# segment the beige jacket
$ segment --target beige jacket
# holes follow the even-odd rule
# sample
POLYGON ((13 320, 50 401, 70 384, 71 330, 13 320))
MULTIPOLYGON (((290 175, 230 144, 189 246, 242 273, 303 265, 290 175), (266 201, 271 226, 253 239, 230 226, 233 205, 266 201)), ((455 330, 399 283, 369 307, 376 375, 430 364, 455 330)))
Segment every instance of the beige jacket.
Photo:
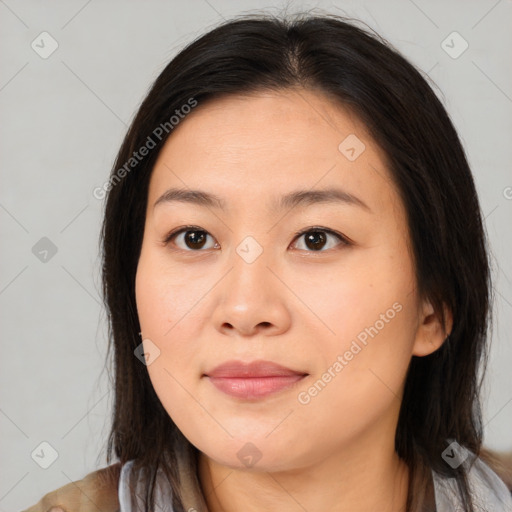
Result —
POLYGON ((121 467, 120 462, 88 474, 81 480, 70 483, 44 495, 37 503, 22 512, 118 512, 120 509, 118 498, 118 485, 121 467))
MULTIPOLYGON (((118 488, 121 469, 121 464, 117 463, 88 474, 81 480, 70 483, 45 495, 38 503, 22 512, 119 512, 120 508, 118 496, 118 488)), ((512 490, 512 453, 503 454, 483 449, 480 455, 483 460, 492 463, 493 469, 506 484, 508 489, 512 490)), ((194 494, 193 488, 189 481, 191 476, 184 466, 179 468, 185 477, 183 483, 187 489, 185 494, 187 497, 186 501, 190 502, 194 494)))

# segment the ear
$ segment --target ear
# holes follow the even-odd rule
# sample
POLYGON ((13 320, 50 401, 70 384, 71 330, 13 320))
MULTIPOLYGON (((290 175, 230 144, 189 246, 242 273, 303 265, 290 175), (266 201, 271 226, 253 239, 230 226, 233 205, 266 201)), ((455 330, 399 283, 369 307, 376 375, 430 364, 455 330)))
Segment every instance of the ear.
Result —
POLYGON ((430 301, 426 300, 422 303, 420 310, 418 327, 413 347, 413 355, 421 357, 431 354, 441 347, 444 342, 451 332, 453 325, 453 316, 451 311, 448 307, 444 306, 446 325, 446 331, 442 325, 441 318, 435 314, 434 309, 430 301))

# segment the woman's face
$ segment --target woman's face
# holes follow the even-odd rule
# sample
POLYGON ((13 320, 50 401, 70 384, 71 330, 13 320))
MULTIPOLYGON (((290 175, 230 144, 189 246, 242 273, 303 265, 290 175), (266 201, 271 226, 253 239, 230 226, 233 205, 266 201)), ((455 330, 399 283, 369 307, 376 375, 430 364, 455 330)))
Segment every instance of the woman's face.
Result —
POLYGON ((405 376, 412 354, 423 356, 438 348, 446 336, 428 303, 418 300, 413 263, 409 249, 405 212, 380 151, 359 120, 317 92, 286 91, 225 98, 200 105, 173 130, 154 167, 150 183, 143 243, 136 278, 136 298, 149 377, 166 411, 189 441, 216 463, 234 468, 255 467, 270 471, 303 467, 338 451, 370 451, 375 444, 392 447, 405 376), (269 361, 297 372, 286 376, 250 378, 235 368, 231 377, 213 377, 213 368, 233 359, 240 362, 269 361), (187 194, 179 198, 160 199, 172 188, 187 194), (165 244, 167 235, 184 228, 165 244))

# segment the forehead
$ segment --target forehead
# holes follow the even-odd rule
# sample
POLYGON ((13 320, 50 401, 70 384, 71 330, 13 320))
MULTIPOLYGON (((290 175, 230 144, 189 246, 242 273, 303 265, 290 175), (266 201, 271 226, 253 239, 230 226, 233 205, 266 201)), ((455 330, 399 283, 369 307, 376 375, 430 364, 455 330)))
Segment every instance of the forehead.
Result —
POLYGON ((389 201, 397 200, 385 163, 385 155, 370 137, 366 128, 349 110, 320 93, 300 89, 265 92, 224 97, 200 104, 176 126, 163 147, 155 165, 151 178, 148 207, 154 204, 165 190, 172 187, 198 189, 229 197, 229 206, 242 206, 259 198, 274 196, 274 201, 265 200, 265 204, 275 204, 278 197, 293 190, 341 187, 347 192, 358 196, 366 203, 383 206, 389 201))

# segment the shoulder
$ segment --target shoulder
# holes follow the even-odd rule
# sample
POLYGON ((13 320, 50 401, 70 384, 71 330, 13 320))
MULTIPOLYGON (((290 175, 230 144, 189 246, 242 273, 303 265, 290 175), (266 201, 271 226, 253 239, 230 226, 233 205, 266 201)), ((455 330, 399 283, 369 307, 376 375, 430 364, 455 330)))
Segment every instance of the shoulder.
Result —
POLYGON ((87 474, 83 479, 71 483, 45 494, 36 504, 21 512, 96 512, 100 510, 103 512, 119 512, 118 485, 121 468, 121 463, 117 463, 87 474), (52 507, 56 507, 54 511, 52 507))
MULTIPOLYGON (((491 510, 494 512, 512 512, 512 496, 511 491, 497 473, 486 464, 483 459, 479 457, 475 457, 467 473, 467 477, 470 490, 476 510, 481 511, 491 510)), ((445 478, 435 472, 433 472, 437 507, 440 512, 456 510, 463 510, 460 500, 456 483, 454 478, 445 478)))
POLYGON ((475 496, 475 501, 484 511, 486 507, 491 506, 490 510, 512 512, 512 495, 510 490, 496 472, 487 465, 482 458, 477 458, 469 473, 468 478, 473 492, 475 496))
POLYGON ((492 468, 492 469, 506 485, 512 493, 512 451, 504 452, 488 449, 490 448, 483 448, 480 453, 480 456, 485 463, 492 468))

